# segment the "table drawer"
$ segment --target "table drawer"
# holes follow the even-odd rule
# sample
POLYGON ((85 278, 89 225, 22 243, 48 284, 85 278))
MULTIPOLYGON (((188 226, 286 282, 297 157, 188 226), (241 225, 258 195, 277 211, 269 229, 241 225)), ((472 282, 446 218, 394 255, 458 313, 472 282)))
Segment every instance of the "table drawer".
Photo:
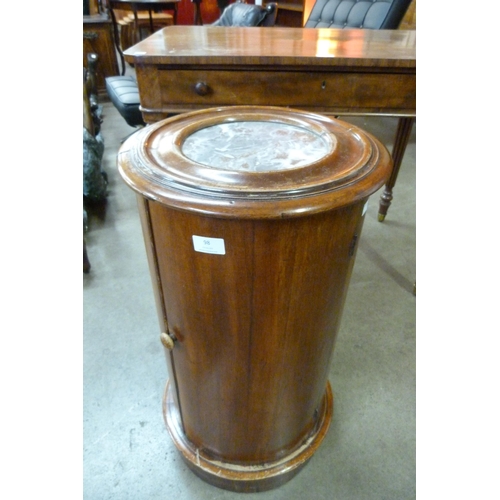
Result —
POLYGON ((227 105, 265 105, 288 106, 309 109, 333 110, 370 113, 411 112, 415 110, 416 93, 416 82, 415 75, 411 73, 314 72, 292 71, 226 70, 199 70, 159 69, 154 79, 155 85, 142 88, 140 79, 141 104, 146 111, 161 110, 176 108, 197 109, 203 107, 227 105))

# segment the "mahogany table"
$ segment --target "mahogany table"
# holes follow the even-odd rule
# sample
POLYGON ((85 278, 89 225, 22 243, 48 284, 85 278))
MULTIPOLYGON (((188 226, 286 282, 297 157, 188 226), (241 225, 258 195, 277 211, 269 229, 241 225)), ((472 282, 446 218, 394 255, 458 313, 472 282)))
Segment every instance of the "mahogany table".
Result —
POLYGON ((158 313, 161 341, 164 347, 170 376, 164 399, 164 418, 171 436, 187 465, 201 478, 221 488, 247 492, 268 490, 287 482, 307 463, 326 435, 332 417, 333 399, 328 377, 334 347, 369 196, 385 184, 391 169, 391 155, 377 139, 348 123, 315 114, 278 107, 228 106, 182 114, 141 129, 123 144, 118 159, 120 173, 129 186, 136 191, 158 313))
POLYGON ((125 51, 125 59, 135 65, 143 114, 146 123, 153 123, 172 114, 215 106, 248 104, 284 106, 333 115, 380 115, 400 117, 393 150, 394 166, 380 202, 379 220, 384 220, 392 198, 392 193, 416 114, 416 32, 401 30, 349 30, 294 28, 246 28, 198 26, 171 26, 156 33, 125 51))

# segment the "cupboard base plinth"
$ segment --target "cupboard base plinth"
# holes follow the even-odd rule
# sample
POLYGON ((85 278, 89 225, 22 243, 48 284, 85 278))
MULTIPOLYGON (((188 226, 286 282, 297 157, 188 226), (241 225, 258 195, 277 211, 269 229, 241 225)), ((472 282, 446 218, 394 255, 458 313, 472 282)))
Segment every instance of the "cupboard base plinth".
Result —
POLYGON ((321 406, 317 425, 306 441, 302 445, 279 460, 259 465, 248 465, 234 464, 215 460, 206 456, 185 437, 182 427, 179 411, 174 401, 172 385, 167 381, 163 401, 163 414, 166 426, 176 447, 187 465, 197 476, 210 484, 223 489, 238 492, 259 492, 273 489, 289 481, 301 470, 316 451, 325 437, 333 415, 333 396, 330 384, 328 382, 321 406))

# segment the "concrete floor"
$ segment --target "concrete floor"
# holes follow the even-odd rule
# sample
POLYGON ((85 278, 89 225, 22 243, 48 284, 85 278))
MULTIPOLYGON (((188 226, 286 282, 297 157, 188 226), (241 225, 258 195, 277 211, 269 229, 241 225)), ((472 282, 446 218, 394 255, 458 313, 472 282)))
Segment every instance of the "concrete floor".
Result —
MULTIPOLYGON (((153 295, 134 193, 121 180, 116 167, 116 156, 122 138, 132 131, 109 102, 103 104, 104 167, 109 177, 109 195, 105 208, 89 210, 89 229, 86 238, 91 270, 84 278, 84 398, 83 431, 84 498, 88 500, 145 500, 168 499, 230 500, 236 498, 285 500, 322 499, 355 500, 403 500, 416 498, 416 431, 415 330, 416 298, 412 292, 416 276, 415 233, 415 129, 408 146, 394 194, 394 199, 384 224, 377 221, 379 192, 373 195, 367 213, 330 374, 335 400, 333 421, 327 436, 318 451, 302 471, 288 483, 272 491, 245 495, 218 489, 197 478, 182 462, 163 423, 161 404, 167 373, 159 335, 153 295)), ((397 122, 395 118, 357 118, 349 120, 371 132, 391 148, 397 122)))

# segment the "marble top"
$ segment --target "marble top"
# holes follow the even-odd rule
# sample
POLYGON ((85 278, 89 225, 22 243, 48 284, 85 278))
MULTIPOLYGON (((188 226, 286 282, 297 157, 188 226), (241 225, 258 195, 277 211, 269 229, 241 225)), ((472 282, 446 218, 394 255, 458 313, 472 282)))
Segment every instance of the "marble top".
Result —
POLYGON ((331 144, 315 132, 302 127, 279 122, 249 121, 236 121, 223 123, 203 128, 188 136, 182 145, 182 153, 188 158, 206 166, 224 170, 247 172, 266 172, 290 170, 308 165, 326 156, 331 151, 331 144))

